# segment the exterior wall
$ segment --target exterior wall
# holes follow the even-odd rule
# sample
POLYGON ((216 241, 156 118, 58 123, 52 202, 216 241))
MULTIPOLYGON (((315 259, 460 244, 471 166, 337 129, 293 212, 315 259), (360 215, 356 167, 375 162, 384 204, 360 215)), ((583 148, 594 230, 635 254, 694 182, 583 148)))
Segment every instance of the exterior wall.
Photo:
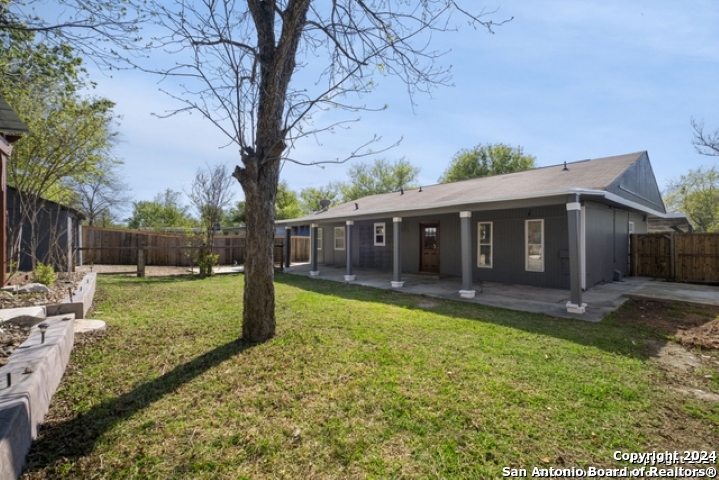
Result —
POLYGON ((656 180, 647 154, 645 154, 631 166, 618 178, 613 183, 607 187, 607 191, 613 193, 626 199, 640 204, 663 213, 666 212, 656 180))
POLYGON ((355 222, 353 230, 356 230, 358 240, 353 251, 353 265, 362 268, 370 268, 388 272, 393 271, 393 251, 394 239, 393 218, 383 218, 375 220, 355 222), (375 223, 385 223, 385 246, 374 246, 374 227, 375 223))
MULTIPOLYGON (((472 218, 472 250, 473 280, 478 281, 486 281, 523 284, 559 288, 569 288, 568 234, 566 206, 562 204, 556 206, 474 212, 472 218), (526 272, 525 267, 525 219, 544 219, 544 243, 545 261, 544 272, 526 272), (478 268, 477 260, 478 223, 482 221, 493 221, 493 268, 478 268)), ((424 217, 404 217, 402 224, 402 260, 404 273, 419 273, 420 243, 419 223, 439 222, 440 266, 440 275, 461 276, 461 246, 459 213, 424 217)))
MULTIPOLYGON (((324 225, 323 238, 323 252, 322 257, 318 261, 325 265, 329 265, 337 267, 346 266, 346 250, 336 250, 334 247, 334 228, 337 227, 347 228, 344 222, 341 223, 335 223, 324 225)), ((358 244, 358 238, 356 224, 353 229, 353 239, 355 250, 358 244)))
POLYGON ((568 223, 565 204, 552 206, 481 212, 474 212, 472 218, 472 250, 473 280, 520 284, 554 288, 569 288, 568 227, 568 223), (544 272, 528 272, 525 267, 525 220, 544 219, 544 272), (477 248, 478 236, 478 222, 493 222, 493 251, 492 268, 478 268, 477 248))
POLYGON ((586 287, 590 288, 599 283, 613 281, 614 271, 618 270, 623 277, 629 275, 629 221, 634 222, 634 233, 643 233, 647 232, 647 223, 643 215, 621 210, 610 208, 608 206, 591 202, 585 202, 586 218, 585 226, 586 250, 586 287))
MULTIPOLYGON (((568 289, 570 285, 567 204, 558 205, 473 212, 471 222, 472 246, 472 280, 568 289), (525 271, 525 221, 529 219, 544 219, 544 272, 525 271), (492 268, 479 268, 478 263, 478 223, 491 221, 493 227, 492 268)), ((586 285, 588 289, 599 283, 612 281, 615 269, 628 276, 629 222, 634 222, 634 233, 647 232, 647 223, 643 215, 611 208, 606 205, 585 201, 586 285)), ((410 274, 420 273, 420 223, 439 223, 439 274, 446 276, 461 276, 460 218, 458 213, 416 217, 402 217, 402 272, 410 274)), ((393 267, 393 218, 356 221, 352 229, 353 253, 353 266, 391 272, 393 267), (374 226, 375 222, 385 222, 385 246, 374 246, 374 226)), ((346 250, 334 250, 334 227, 345 227, 344 223, 323 224, 323 249, 319 252, 318 263, 340 267, 346 265, 346 250)))
MULTIPOLYGON (((53 202, 46 202, 45 207, 38 212, 36 231, 38 242, 36 253, 38 261, 53 265, 56 271, 67 271, 68 239, 68 224, 72 230, 76 230, 80 220, 75 218, 73 212, 60 207, 53 202)), ((21 234, 19 260, 17 255, 9 259, 12 262, 18 261, 20 271, 32 271, 32 259, 29 253, 30 249, 32 232, 31 226, 27 220, 21 223, 19 199, 14 189, 8 189, 7 197, 8 203, 8 240, 17 239, 17 235, 21 234)), ((71 234, 70 238, 73 243, 73 247, 77 246, 77 236, 71 234)), ((8 249, 11 253, 14 247, 8 242, 8 249)))
POLYGON ((407 273, 420 273, 420 223, 439 223, 439 275, 461 276, 460 239, 460 224, 459 213, 421 217, 403 217, 402 222, 402 272, 407 273))

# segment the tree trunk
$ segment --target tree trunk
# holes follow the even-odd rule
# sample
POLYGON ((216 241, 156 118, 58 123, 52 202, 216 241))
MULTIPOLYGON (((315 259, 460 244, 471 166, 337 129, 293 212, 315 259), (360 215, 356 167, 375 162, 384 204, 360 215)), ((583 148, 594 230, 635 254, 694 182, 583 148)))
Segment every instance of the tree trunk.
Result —
POLYGON ((257 176, 243 176, 241 183, 245 192, 246 210, 246 252, 244 270, 245 276, 242 339, 251 342, 262 342, 274 337, 276 328, 275 307, 273 256, 276 189, 279 175, 279 160, 266 163, 257 169, 257 176))

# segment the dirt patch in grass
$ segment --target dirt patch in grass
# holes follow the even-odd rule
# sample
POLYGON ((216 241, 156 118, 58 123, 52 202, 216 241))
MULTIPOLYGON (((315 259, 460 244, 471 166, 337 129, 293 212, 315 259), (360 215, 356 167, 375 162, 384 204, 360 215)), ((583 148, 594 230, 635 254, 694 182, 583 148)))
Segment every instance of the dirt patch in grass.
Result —
POLYGON ((620 322, 634 325, 651 327, 663 335, 671 338, 679 343, 688 347, 698 347, 704 349, 719 349, 719 307, 705 307, 674 302, 645 301, 631 300, 617 314, 617 318, 620 322))
POLYGON ((643 339, 647 356, 660 367, 661 374, 655 382, 683 396, 690 396, 696 399, 719 403, 719 307, 702 307, 683 303, 635 300, 631 300, 615 313, 614 318, 625 325, 643 328, 647 327, 654 333, 654 337, 643 339))

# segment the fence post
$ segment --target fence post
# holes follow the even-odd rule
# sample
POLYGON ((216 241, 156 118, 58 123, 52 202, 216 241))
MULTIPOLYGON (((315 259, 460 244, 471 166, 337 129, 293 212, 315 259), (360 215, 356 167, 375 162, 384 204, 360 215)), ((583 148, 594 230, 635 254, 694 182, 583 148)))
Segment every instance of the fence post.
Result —
POLYGON ((137 277, 145 277, 145 265, 146 261, 145 256, 145 239, 143 235, 138 235, 137 260, 137 277))

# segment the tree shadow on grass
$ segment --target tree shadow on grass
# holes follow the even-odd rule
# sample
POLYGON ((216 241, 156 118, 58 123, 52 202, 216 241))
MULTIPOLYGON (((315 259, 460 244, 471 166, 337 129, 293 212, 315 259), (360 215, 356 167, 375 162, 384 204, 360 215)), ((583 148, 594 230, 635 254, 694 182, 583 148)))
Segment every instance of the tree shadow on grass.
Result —
POLYGON ((657 352, 655 348, 648 348, 648 343, 662 346, 667 341, 665 336, 651 328, 630 323, 624 323, 618 315, 621 311, 610 315, 601 322, 587 322, 579 320, 552 317, 544 314, 512 310, 449 299, 395 291, 293 275, 275 275, 275 282, 323 295, 329 295, 346 299, 387 304, 414 310, 424 310, 440 316, 460 320, 478 321, 569 341, 580 345, 594 347, 611 353, 634 357, 642 360, 655 356, 657 352), (651 339, 651 342, 637 341, 651 339))
POLYGON ((105 401, 93 407, 87 412, 73 418, 44 426, 38 438, 31 447, 25 472, 39 471, 52 466, 59 460, 72 460, 89 454, 100 437, 119 423, 151 405, 207 371, 255 345, 235 340, 215 348, 155 379, 141 385, 133 390, 114 398, 105 401))

